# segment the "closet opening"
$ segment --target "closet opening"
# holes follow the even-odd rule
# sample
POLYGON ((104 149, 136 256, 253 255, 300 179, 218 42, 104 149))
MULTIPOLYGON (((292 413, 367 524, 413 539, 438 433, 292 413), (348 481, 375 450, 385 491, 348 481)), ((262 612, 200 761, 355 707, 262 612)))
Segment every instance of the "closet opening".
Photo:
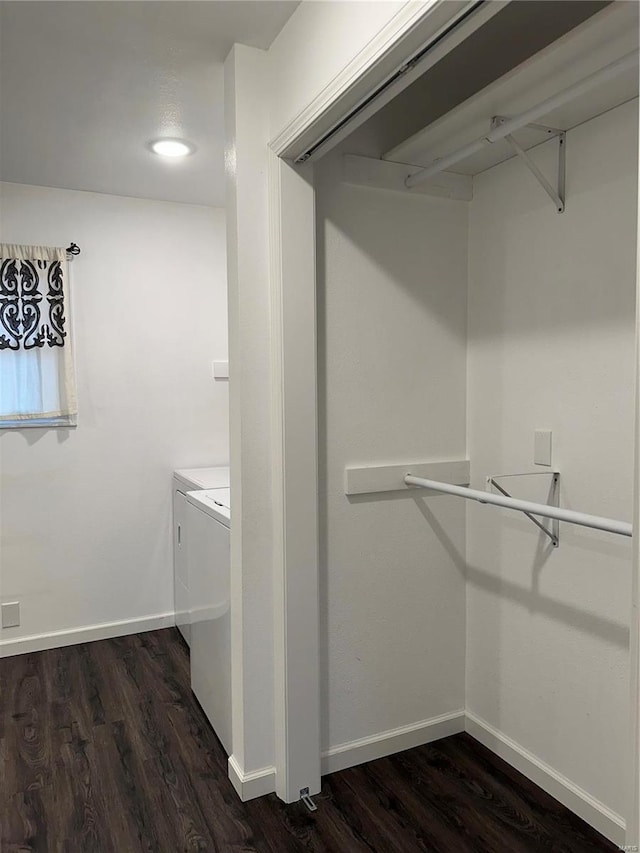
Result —
POLYGON ((450 737, 481 744, 569 810, 598 849, 612 849, 636 831, 630 804, 639 773, 634 739, 630 638, 636 589, 632 534, 634 495, 638 161, 638 5, 634 3, 522 3, 506 3, 477 29, 315 163, 317 249, 322 747, 330 773, 353 742, 384 743, 374 757, 450 737), (521 501, 530 516, 503 508, 521 501), (541 518, 531 507, 551 507, 551 518, 541 518))

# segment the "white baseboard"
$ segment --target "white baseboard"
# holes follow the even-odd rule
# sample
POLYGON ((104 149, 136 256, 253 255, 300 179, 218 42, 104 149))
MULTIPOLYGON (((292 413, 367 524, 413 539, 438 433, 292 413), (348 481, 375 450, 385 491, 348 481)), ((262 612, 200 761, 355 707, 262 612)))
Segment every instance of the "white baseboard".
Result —
POLYGON ((517 743, 474 714, 466 711, 466 732, 504 760, 584 820, 616 845, 621 846, 625 843, 625 822, 623 818, 517 743))
POLYGON ((173 626, 175 622, 174 612, 139 618, 108 623, 104 623, 72 629, 5 640, 0 641, 0 658, 72 645, 134 634, 173 626))
POLYGON ((325 775, 383 757, 451 735, 465 731, 465 715, 463 710, 459 710, 410 725, 387 731, 368 737, 335 746, 322 753, 321 772, 325 775))
POLYGON ((275 767, 269 767, 256 771, 245 773, 233 754, 228 758, 228 775, 240 799, 244 802, 270 793, 275 792, 275 767))
POLYGON ((461 710, 404 727, 388 731, 333 747, 322 753, 322 775, 328 774, 465 731, 524 775, 584 820, 616 845, 622 846, 625 841, 625 823, 622 817, 511 739, 474 714, 461 710))

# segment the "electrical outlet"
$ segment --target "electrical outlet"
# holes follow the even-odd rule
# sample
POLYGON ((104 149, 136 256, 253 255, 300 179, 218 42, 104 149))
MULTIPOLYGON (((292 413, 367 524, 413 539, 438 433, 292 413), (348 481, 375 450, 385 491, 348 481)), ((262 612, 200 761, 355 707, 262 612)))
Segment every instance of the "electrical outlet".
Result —
POLYGON ((2 628, 18 627, 20 624, 20 607, 19 602, 9 602, 0 604, 1 620, 1 624, 2 628))
POLYGON ((229 381, 229 366, 228 361, 213 361, 212 365, 213 369, 213 375, 215 380, 220 381, 220 380, 225 381, 229 381))
POLYGON ((534 435, 534 464, 539 465, 548 466, 552 466, 552 432, 549 430, 535 430, 534 435))

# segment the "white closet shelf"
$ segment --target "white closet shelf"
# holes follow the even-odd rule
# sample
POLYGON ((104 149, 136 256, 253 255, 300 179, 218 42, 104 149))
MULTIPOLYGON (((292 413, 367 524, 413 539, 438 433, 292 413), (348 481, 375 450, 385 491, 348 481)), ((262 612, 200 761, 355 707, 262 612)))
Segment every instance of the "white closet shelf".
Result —
POLYGON ((345 468, 344 490, 346 495, 355 495, 394 491, 406 491, 411 487, 405 481, 406 475, 410 472, 421 477, 432 478, 442 482, 460 485, 467 485, 470 481, 470 460, 447 460, 449 461, 420 462, 386 465, 375 465, 345 468))
MULTIPOLYGON (((567 131, 638 96, 638 68, 633 65, 564 103, 553 105, 552 97, 573 86, 603 68, 638 50, 638 3, 621 2, 612 4, 469 99, 383 155, 383 160, 415 167, 431 167, 436 160, 446 160, 451 153, 469 147, 468 155, 450 166, 458 175, 473 176, 517 155, 508 139, 498 139, 489 145, 472 146, 474 142, 488 136, 494 116, 512 117, 525 114, 541 103, 549 102, 548 111, 538 115, 536 121, 548 127, 567 131)), ((550 138, 546 129, 529 125, 517 129, 517 143, 525 152, 550 138)))
MULTIPOLYGON (((406 177, 415 167, 407 164, 390 162, 364 156, 345 154, 343 158, 343 180, 348 184, 392 191, 407 192, 406 177)), ((465 201, 473 200, 473 179, 469 176, 442 171, 414 189, 416 193, 465 201)))

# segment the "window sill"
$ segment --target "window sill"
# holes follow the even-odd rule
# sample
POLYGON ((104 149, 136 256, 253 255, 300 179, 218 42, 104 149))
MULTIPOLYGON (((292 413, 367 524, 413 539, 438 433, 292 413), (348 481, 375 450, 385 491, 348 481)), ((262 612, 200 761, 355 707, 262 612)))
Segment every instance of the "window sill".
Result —
POLYGON ((72 429, 77 427, 77 419, 68 417, 56 418, 30 418, 0 421, 0 431, 8 429, 27 429, 31 428, 48 429, 72 429))

